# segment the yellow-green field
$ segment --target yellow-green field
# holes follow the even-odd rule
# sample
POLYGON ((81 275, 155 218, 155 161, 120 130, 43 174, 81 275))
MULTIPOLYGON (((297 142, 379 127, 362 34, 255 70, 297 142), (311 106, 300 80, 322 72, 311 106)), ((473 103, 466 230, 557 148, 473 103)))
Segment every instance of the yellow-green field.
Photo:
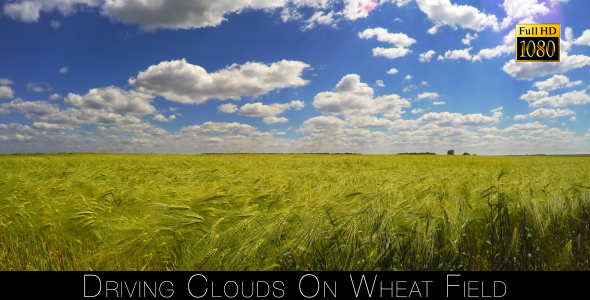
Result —
POLYGON ((560 156, 509 157, 397 155, 386 156, 354 155, 253 154, 186 155, 144 155, 63 154, 59 155, 0 155, 0 270, 588 270, 590 255, 590 157, 560 156))

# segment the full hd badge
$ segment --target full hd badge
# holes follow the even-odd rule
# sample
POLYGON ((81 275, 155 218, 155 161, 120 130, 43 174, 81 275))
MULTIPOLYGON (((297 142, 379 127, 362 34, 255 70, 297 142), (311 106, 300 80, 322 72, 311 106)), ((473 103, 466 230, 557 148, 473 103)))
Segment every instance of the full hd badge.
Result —
POLYGON ((516 62, 560 62, 560 24, 516 24, 516 62))

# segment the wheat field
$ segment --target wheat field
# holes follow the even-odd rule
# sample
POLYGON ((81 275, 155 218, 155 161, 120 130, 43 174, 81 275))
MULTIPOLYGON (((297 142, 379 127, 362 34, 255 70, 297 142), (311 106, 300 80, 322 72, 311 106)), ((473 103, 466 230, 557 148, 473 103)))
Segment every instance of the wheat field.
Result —
POLYGON ((35 154, 31 155, 0 155, 0 270, 454 270, 590 270, 590 156, 504 156, 259 154, 180 155, 124 154, 35 154))

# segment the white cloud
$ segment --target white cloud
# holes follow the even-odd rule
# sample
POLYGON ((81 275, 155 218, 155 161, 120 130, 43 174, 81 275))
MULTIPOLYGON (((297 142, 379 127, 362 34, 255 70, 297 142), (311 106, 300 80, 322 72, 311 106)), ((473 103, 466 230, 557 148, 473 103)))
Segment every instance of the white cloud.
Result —
POLYGON ((457 59, 461 58, 465 59, 469 61, 473 59, 469 51, 474 48, 470 47, 465 49, 459 50, 450 50, 446 51, 444 57, 443 57, 439 55, 438 60, 449 59, 457 60, 457 59))
POLYGON ((476 32, 473 36, 471 35, 469 34, 471 33, 467 33, 466 37, 463 39, 462 40, 462 41, 464 44, 469 46, 471 41, 477 38, 478 36, 478 35, 476 32))
POLYGON ((566 116, 575 114, 575 112, 571 110, 567 109, 561 110, 563 109, 550 109, 540 108, 536 110, 529 114, 530 117, 536 118, 540 118, 551 119, 566 116))
POLYGON ((416 0, 417 4, 421 11, 423 11, 434 24, 434 26, 428 32, 432 34, 436 33, 439 27, 446 25, 452 26, 454 28, 457 26, 468 29, 480 31, 488 27, 498 30, 498 21, 495 15, 487 15, 481 12, 476 8, 471 6, 451 4, 450 0, 416 0))
POLYGON ((502 69, 507 73, 517 79, 522 80, 530 80, 536 77, 554 74, 560 74, 565 73, 573 69, 579 68, 590 65, 590 57, 583 55, 573 55, 569 56, 567 52, 561 52, 560 62, 517 62, 513 59, 506 63, 502 69))
POLYGON ((528 116, 526 115, 515 115, 514 118, 514 120, 523 120, 527 119, 528 116))
POLYGON ((413 114, 415 114, 420 113, 425 111, 422 109, 415 109, 411 110, 412 115, 413 114))
MULTIPOLYGON (((260 10, 272 10, 285 7, 290 3, 296 6, 310 6, 316 8, 326 8, 330 1, 324 0, 295 0, 291 1, 283 0, 231 0, 201 1, 187 0, 165 1, 123 0, 106 0, 100 9, 102 14, 120 22, 139 24, 143 30, 154 30, 159 28, 176 29, 188 29, 220 25, 225 20, 227 15, 233 13, 238 13, 247 9, 260 10)), ((284 20, 297 19, 297 14, 283 10, 281 17, 284 20)))
MULTIPOLYGON (((585 45, 590 46, 590 29, 586 29, 580 37, 573 41, 573 44, 580 45, 585 45)), ((571 40, 571 37, 570 38, 571 40)))
POLYGON ((344 4, 345 6, 342 13, 347 19, 351 20, 355 20, 359 18, 366 18, 371 11, 378 5, 377 1, 369 0, 344 0, 344 4))
POLYGON ((0 99, 10 99, 14 97, 14 90, 7 86, 0 86, 0 99))
POLYGON ((381 87, 384 87, 385 86, 382 80, 377 80, 376 82, 376 86, 377 85, 381 87))
POLYGON ((302 101, 298 100, 294 100, 289 103, 290 108, 295 108, 293 109, 299 110, 303 109, 305 107, 305 103, 302 101))
POLYGON ((330 25, 335 23, 335 20, 333 19, 334 13, 333 11, 325 15, 323 11, 318 11, 305 22, 308 24, 304 29, 305 30, 313 28, 317 24, 326 25, 330 25))
POLYGON ((404 107, 410 107, 410 103, 406 100, 395 94, 381 96, 373 99, 373 89, 366 84, 360 81, 360 76, 355 74, 350 74, 343 77, 337 85, 334 92, 330 91, 317 94, 314 99, 313 106, 321 112, 337 115, 369 115, 379 113, 383 113, 385 118, 399 118, 404 107))
POLYGON ((237 105, 230 103, 226 103, 228 104, 223 104, 219 106, 218 106, 217 110, 218 112, 229 113, 235 113, 238 109, 237 105))
POLYGON ((55 20, 51 20, 50 25, 52 28, 56 29, 61 27, 63 25, 60 22, 55 20))
POLYGON ((481 61, 482 58, 488 59, 499 56, 503 54, 514 53, 515 51, 515 44, 516 38, 515 33, 515 29, 512 29, 503 39, 503 44, 499 45, 494 48, 489 48, 480 50, 478 54, 473 56, 472 61, 481 61))
POLYGON ((407 86, 402 89, 403 92, 409 92, 417 88, 417 86, 413 84, 408 86, 407 86))
POLYGON ((410 75, 406 75, 405 78, 405 80, 411 80, 412 76, 410 75))
POLYGON ((345 128, 346 122, 334 116, 319 116, 306 120, 302 125, 299 130, 299 131, 307 133, 320 134, 336 134, 341 132, 345 128))
POLYGON ((545 91, 551 91, 559 88, 568 87, 572 87, 576 85, 578 85, 582 83, 582 81, 570 82, 569 78, 563 75, 554 75, 554 76, 544 81, 537 82, 532 85, 536 87, 540 89, 538 90, 545 91))
POLYGON ((287 6, 282 9, 281 16, 281 20, 282 18, 283 22, 286 22, 303 19, 303 15, 296 9, 298 8, 290 7, 287 6))
POLYGON ((537 23, 533 20, 538 16, 545 15, 550 12, 549 8, 545 6, 545 3, 538 3, 538 0, 505 0, 502 6, 506 12, 507 16, 502 22, 501 27, 506 28, 520 19, 520 24, 524 24, 537 23))
POLYGON ((59 71, 60 74, 64 74, 68 72, 68 67, 62 67, 59 71))
POLYGON ((395 48, 384 48, 378 47, 373 49, 373 56, 383 56, 392 59, 405 56, 412 51, 407 48, 408 47, 416 42, 416 40, 407 36, 406 34, 400 33, 389 33, 386 29, 382 28, 375 28, 373 29, 367 29, 364 31, 359 33, 358 36, 363 39, 368 39, 374 37, 376 37, 378 41, 385 42, 389 43, 395 46, 395 48))
POLYGON ((537 121, 536 121, 532 123, 522 124, 515 124, 508 127, 502 130, 503 133, 524 133, 534 131, 543 130, 547 129, 547 126, 542 124, 537 121))
POLYGON ((154 116, 152 120, 154 121, 161 122, 170 122, 176 119, 176 115, 170 115, 167 119, 164 115, 158 114, 154 116))
POLYGON ((443 105, 446 103, 444 102, 433 102, 433 105, 443 105))
POLYGON ((10 80, 6 78, 0 78, 0 85, 10 85, 15 83, 10 80))
POLYGON ((490 112, 495 113, 495 112, 499 112, 503 110, 503 107, 500 107, 490 110, 490 112))
POLYGON ((55 124, 43 122, 34 122, 32 126, 33 128, 44 131, 70 131, 74 130, 74 126, 66 124, 55 124))
POLYGON ((287 123, 288 121, 288 119, 284 117, 268 116, 264 118, 263 117, 263 122, 267 124, 280 123, 287 123))
POLYGON ((419 55, 419 61, 422 62, 428 62, 430 61, 432 57, 436 52, 432 50, 430 50, 426 52, 419 55))
POLYGON ((419 84, 422 86, 429 86, 429 84, 425 81, 423 81, 419 84))
POLYGON ((429 122, 434 123, 440 126, 474 126, 489 125, 498 123, 503 114, 498 111, 493 113, 492 117, 484 116, 481 114, 469 114, 465 115, 458 113, 451 113, 447 112, 437 113, 429 113, 422 116, 419 120, 425 122, 429 122))
POLYGON ((562 94, 563 95, 547 96, 550 94, 546 91, 541 91, 537 92, 533 91, 529 91, 525 94, 520 97, 520 99, 527 101, 531 107, 551 106, 556 107, 562 107, 572 105, 582 105, 590 102, 590 95, 586 94, 586 89, 581 91, 574 91, 562 94))
POLYGON ((573 116, 569 119, 571 122, 575 122, 577 120, 575 116, 573 116))
POLYGON ((242 65, 235 64, 214 73, 209 73, 203 68, 197 65, 193 65, 183 60, 166 61, 159 64, 150 66, 146 71, 141 71, 136 78, 130 78, 128 82, 142 92, 159 95, 169 100, 185 103, 203 103, 209 99, 216 98, 222 100, 229 99, 238 100, 243 96, 259 96, 276 89, 306 85, 308 81, 300 78, 302 71, 310 66, 302 62, 285 60, 273 63, 269 66, 263 63, 249 62, 242 65))
POLYGON ((83 5, 92 7, 97 5, 101 2, 97 0, 21 0, 16 1, 4 4, 3 9, 4 14, 7 15, 13 19, 25 22, 37 22, 40 16, 40 12, 50 12, 56 10, 62 14, 67 16, 77 11, 77 8, 83 5))
POLYGON ((64 104, 77 107, 97 109, 104 109, 110 112, 114 112, 120 114, 130 114, 141 115, 152 114, 157 110, 150 104, 154 96, 136 91, 126 91, 113 86, 109 87, 91 89, 86 95, 82 96, 71 93, 64 99, 64 104))
POLYGON ((52 94, 49 99, 52 100, 57 100, 61 98, 62 96, 56 93, 54 94, 52 94))
POLYGON ((34 82, 28 82, 26 85, 26 87, 28 91, 41 92, 53 90, 52 89, 50 85, 46 83, 42 84, 32 83, 34 82), (44 86, 46 87, 43 87, 44 86))
POLYGON ((197 125, 184 127, 179 131, 184 132, 198 134, 217 134, 230 132, 231 133, 248 133, 253 132, 256 128, 247 124, 241 124, 236 122, 230 123, 206 122, 201 125, 197 125))
MULTIPOLYGON (((252 117, 275 116, 282 113, 287 110, 294 108, 298 110, 302 109, 304 106, 304 102, 297 100, 290 103, 278 104, 278 103, 267 105, 265 105, 260 102, 254 103, 250 103, 246 104, 239 109, 238 114, 241 115, 252 117)), ((269 120, 275 120, 270 118, 269 120)))
POLYGON ((439 95, 436 93, 424 92, 426 93, 419 94, 418 96, 418 100, 424 99, 427 98, 433 99, 438 98, 439 95))
POLYGON ((122 115, 101 109, 84 108, 82 109, 68 108, 60 111, 58 104, 51 104, 47 101, 28 101, 18 98, 8 103, 4 103, 0 104, 0 114, 4 114, 14 112, 24 114, 28 119, 32 119, 36 121, 58 124, 68 124, 72 125, 91 124, 120 124, 120 125, 141 123, 141 119, 131 115, 122 115))
POLYGON ((399 72, 398 71, 398 70, 394 68, 390 69, 387 73, 387 74, 393 75, 399 72))

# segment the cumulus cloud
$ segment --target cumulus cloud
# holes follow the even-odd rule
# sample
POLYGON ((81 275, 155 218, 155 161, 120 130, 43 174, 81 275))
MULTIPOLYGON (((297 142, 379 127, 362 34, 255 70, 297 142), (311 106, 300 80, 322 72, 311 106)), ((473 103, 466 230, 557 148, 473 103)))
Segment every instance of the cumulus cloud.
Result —
POLYGON ((56 29, 61 27, 62 25, 59 21, 55 20, 51 20, 50 25, 52 28, 56 29))
POLYGON ((365 39, 376 37, 378 41, 385 42, 389 43, 395 46, 395 48, 384 48, 378 47, 373 49, 373 56, 383 56, 392 59, 404 56, 412 52, 412 51, 407 48, 408 47, 416 42, 416 40, 402 33, 389 33, 386 29, 382 28, 375 28, 373 29, 368 29, 358 34, 360 38, 365 39))
POLYGON ((443 105, 446 103, 444 102, 433 102, 433 105, 443 105))
POLYGON ((541 91, 537 92, 533 91, 529 91, 525 94, 519 98, 528 102, 531 107, 551 106, 556 107, 562 107, 572 105, 582 105, 590 102, 590 95, 587 94, 585 89, 580 91, 574 91, 562 94, 562 95, 549 96, 549 93, 546 91, 541 91))
POLYGON ((242 11, 248 9, 266 9, 271 10, 286 6, 289 2, 293 2, 304 5, 320 6, 328 1, 309 1, 265 0, 252 1, 248 0, 233 0, 199 1, 188 0, 166 1, 122 0, 106 0, 101 8, 101 14, 109 17, 113 20, 119 21, 127 23, 139 24, 143 30, 153 30, 161 28, 174 29, 183 29, 198 28, 212 26, 217 26, 226 20, 226 15, 242 11))
POLYGON ((528 116, 526 115, 515 115, 514 118, 514 120, 523 120, 527 119, 528 116))
POLYGON ((337 117, 333 116, 319 116, 307 120, 303 123, 299 130, 299 131, 307 133, 321 134, 325 134, 338 133, 342 131, 346 125, 345 121, 344 121, 337 117))
POLYGON ((184 127, 179 130, 182 132, 198 134, 217 134, 230 132, 231 133, 248 133, 252 132, 256 130, 256 128, 247 124, 243 124, 235 122, 231 123, 205 122, 201 125, 197 125, 184 127))
POLYGON ((366 84, 360 81, 360 76, 355 74, 350 74, 343 77, 336 86, 335 91, 323 92, 316 95, 314 99, 313 106, 320 111, 334 115, 369 115, 379 113, 383 113, 383 117, 394 118, 399 118, 404 107, 410 107, 410 103, 406 100, 395 94, 381 96, 373 99, 373 89, 366 84))
POLYGON ((10 18, 24 22, 37 22, 41 12, 46 12, 57 11, 66 16, 76 12, 80 6, 94 7, 100 4, 100 0, 16 0, 16 1, 5 3, 3 9, 4 14, 9 16, 10 18))
POLYGON ((415 89, 417 89, 417 86, 413 84, 412 85, 406 86, 401 90, 404 92, 409 92, 415 89))
POLYGON ((68 72, 68 67, 62 67, 59 71, 60 74, 64 74, 68 72))
POLYGON ((238 109, 237 105, 229 103, 225 104, 223 104, 219 106, 218 106, 217 110, 218 112, 229 113, 235 113, 238 109))
POLYGON ((4 86, 0 86, 0 99, 12 99, 14 96, 15 91, 10 88, 12 87, 4 86))
POLYGON ((568 87, 572 87, 576 85, 578 85, 582 83, 582 81, 570 82, 569 78, 563 75, 554 75, 554 76, 544 81, 537 82, 532 85, 536 87, 540 90, 543 91, 551 91, 559 88, 568 87))
POLYGON ((298 109, 302 109, 304 106, 303 102, 297 100, 290 103, 281 104, 277 103, 268 105, 265 105, 260 102, 254 103, 250 103, 246 104, 239 109, 238 114, 251 117, 275 116, 282 113, 287 110, 293 108, 298 109))
POLYGON ((150 104, 154 96, 136 91, 127 91, 111 86, 111 87, 91 89, 86 95, 82 96, 71 93, 63 100, 66 105, 84 108, 100 109, 104 109, 110 112, 114 112, 120 114, 127 114, 142 115, 151 114, 155 112, 155 108, 150 104))
POLYGON ((481 61, 482 58, 489 59, 499 56, 503 54, 514 53, 515 51, 515 42, 516 40, 515 29, 512 29, 503 39, 503 44, 499 45, 494 48, 487 48, 480 50, 478 54, 473 56, 472 61, 481 61))
POLYGON ((316 24, 325 25, 330 25, 335 24, 334 13, 332 10, 329 14, 325 14, 321 11, 317 11, 306 21, 307 25, 304 29, 305 30, 313 28, 316 24))
POLYGON ((161 122, 170 122, 176 119, 176 115, 170 115, 167 119, 164 115, 158 114, 154 116, 152 120, 154 121, 161 122))
POLYGON ((28 82, 26 85, 27 90, 30 91, 38 92, 51 91, 52 89, 52 88, 49 84, 45 83, 39 84, 31 82, 28 82))
POLYGON ((469 114, 465 115, 458 113, 443 112, 441 113, 429 113, 422 116, 419 120, 423 122, 430 122, 438 125, 439 126, 476 126, 489 125, 498 123, 503 114, 499 111, 493 113, 492 117, 485 116, 481 114, 469 114))
POLYGON ((434 99, 438 98, 439 95, 436 93, 424 92, 426 93, 419 94, 418 96, 418 100, 424 99, 427 98, 434 99))
POLYGON ((501 132, 506 133, 527 133, 527 132, 543 130, 547 129, 547 126, 542 124, 537 121, 536 121, 532 123, 522 124, 515 124, 508 127, 502 130, 501 131, 501 132))
POLYGON ((276 89, 306 85, 308 81, 301 78, 302 71, 310 66, 302 62, 285 60, 273 63, 269 66, 263 63, 249 62, 242 65, 235 64, 214 73, 209 73, 203 68, 197 65, 193 65, 183 60, 166 61, 150 67, 144 71, 140 71, 137 77, 129 79, 129 83, 140 91, 161 96, 169 100, 184 103, 193 103, 198 104, 214 98, 222 100, 230 99, 238 100, 243 96, 259 96, 276 89))
POLYGON ((66 124, 55 124, 43 122, 34 122, 32 126, 34 128, 43 131, 72 131, 74 130, 74 126, 66 124))
POLYGON ((412 76, 410 75, 406 75, 405 78, 405 80, 411 80, 412 76))
POLYGON ((381 87, 384 87, 385 86, 382 80, 377 80, 376 82, 376 86, 377 85, 381 87))
POLYGON ((288 119, 284 117, 268 116, 264 118, 263 117, 263 122, 267 124, 280 123, 287 123, 288 121, 288 119))
POLYGON ((122 115, 101 109, 84 108, 80 109, 73 108, 69 108, 62 110, 59 109, 59 105, 51 103, 47 101, 28 101, 18 98, 7 103, 0 104, 0 114, 5 114, 13 112, 24 114, 26 118, 40 122, 44 122, 56 124, 68 124, 72 125, 91 124, 111 125, 118 124, 122 125, 129 124, 136 124, 141 123, 141 119, 131 115, 122 115))
POLYGON ((566 116, 575 114, 575 112, 571 110, 567 109, 550 109, 540 108, 528 114, 530 117, 537 118, 551 119, 566 116))
POLYGON ((15 83, 10 80, 6 78, 0 78, 0 85, 10 85, 15 83))
POLYGON ((399 72, 398 71, 398 70, 394 68, 390 69, 387 73, 387 74, 393 75, 399 72))
POLYGON ((568 55, 568 52, 561 52, 560 62, 517 62, 513 59, 505 64, 502 69, 507 73, 517 79, 522 80, 531 80, 536 77, 554 74, 562 74, 574 69, 590 65, 590 57, 583 55, 568 55))
POLYGON ((374 10, 377 5, 378 5, 377 0, 344 0, 344 8, 342 13, 347 19, 351 20, 355 20, 361 18, 366 18, 370 12, 374 10))
POLYGON ((590 29, 586 29, 581 36, 573 41, 573 44, 580 45, 585 45, 590 46, 590 29))
POLYGON ((534 19, 538 16, 545 15, 551 11, 543 2, 539 3, 538 0, 505 0, 502 6, 506 12, 506 18, 502 21, 501 26, 502 28, 506 28, 514 23, 519 20, 521 21, 526 20, 526 22, 519 22, 523 24, 530 23, 535 23, 534 19))
POLYGON ((420 10, 423 11, 434 24, 434 27, 433 27, 427 31, 431 34, 435 34, 440 27, 447 25, 451 26, 455 28, 459 26, 466 29, 471 29, 477 31, 490 27, 498 31, 498 21, 495 15, 487 15, 481 12, 475 7, 464 5, 451 4, 450 0, 416 0, 417 3, 420 10))
POLYGON ((419 55, 419 61, 422 62, 428 62, 430 61, 432 57, 436 52, 432 50, 430 50, 426 52, 419 55))
POLYGON ((48 98, 51 100, 57 100, 61 98, 62 96, 56 93, 54 94, 53 94, 48 98))
POLYGON ((449 59, 456 60, 462 58, 469 61, 472 60, 472 55, 469 53, 471 49, 474 49, 472 47, 460 50, 450 50, 446 51, 444 57, 440 55, 439 54, 438 60, 449 59))
POLYGON ((420 113, 425 111, 422 109, 415 109, 411 110, 412 115, 413 114, 415 114, 420 113))
POLYGON ((468 32, 466 36, 463 40, 462 38, 462 41, 464 44, 469 46, 471 41, 477 38, 478 36, 478 34, 476 33, 473 35, 472 35, 469 33, 468 32))

